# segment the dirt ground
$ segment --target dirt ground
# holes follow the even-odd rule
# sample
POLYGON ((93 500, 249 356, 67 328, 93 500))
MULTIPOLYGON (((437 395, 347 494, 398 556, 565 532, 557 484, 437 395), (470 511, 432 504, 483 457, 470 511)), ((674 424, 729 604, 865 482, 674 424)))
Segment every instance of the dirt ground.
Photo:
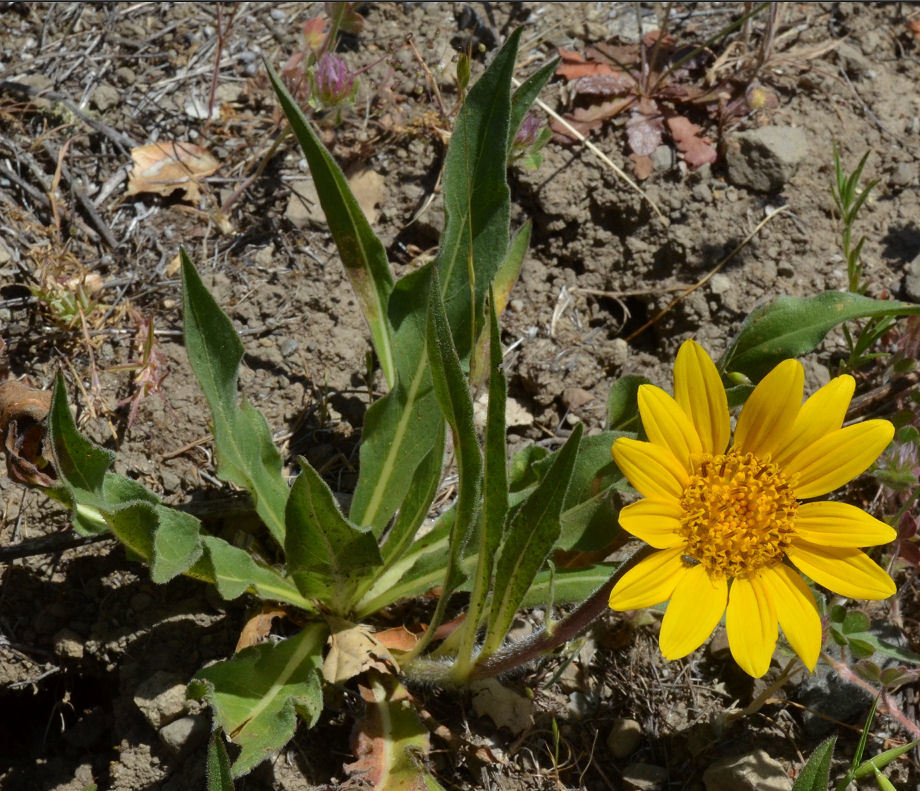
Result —
MULTIPOLYGON (((280 119, 261 59, 280 67, 301 45, 301 24, 323 12, 320 3, 139 4, 0 3, 0 335, 7 343, 12 374, 46 387, 62 369, 85 432, 118 452, 117 468, 175 502, 217 487, 205 407, 182 350, 176 256, 183 244, 241 333, 247 351, 240 386, 268 418, 287 461, 304 454, 339 492, 351 491, 368 388, 366 328, 321 217, 305 164, 290 142, 257 173, 277 134, 280 119), (187 141, 206 147, 221 165, 195 196, 127 194, 132 147, 159 141, 187 141), (159 395, 143 398, 129 427, 134 370, 115 369, 138 360, 138 322, 153 317, 166 376, 159 395), (80 307, 65 299, 67 282, 84 282, 88 295, 80 307)), ((515 443, 554 442, 574 419, 600 431, 609 387, 623 374, 641 374, 666 387, 676 349, 690 336, 718 356, 750 310, 777 294, 804 296, 847 287, 831 193, 834 142, 849 169, 869 150, 866 177, 880 180, 860 219, 869 294, 917 300, 909 277, 920 252, 920 48, 910 4, 786 3, 760 81, 776 100, 724 130, 703 126, 720 148, 719 161, 692 171, 666 139, 640 195, 583 144, 548 144, 540 169, 510 168, 515 225, 533 219, 532 245, 503 321, 515 443), (730 179, 725 157, 736 134, 765 126, 802 130, 808 151, 782 186, 764 194, 730 179), (670 305, 748 240, 711 279, 670 305)), ((142 701, 189 679, 204 663, 231 655, 251 601, 226 602, 190 579, 157 586, 110 540, 0 565, 0 787, 6 790, 202 789, 206 728, 170 742, 160 725, 193 709, 150 715, 142 701)), ((611 613, 570 650, 505 681, 534 693, 533 721, 516 734, 477 714, 467 696, 431 689, 417 691, 431 715, 471 744, 489 746, 488 761, 434 741, 433 770, 446 788, 544 789, 704 788, 703 774, 721 759, 765 749, 789 778, 826 734, 839 735, 841 761, 848 760, 868 704, 855 688, 821 675, 829 693, 815 704, 815 683, 788 684, 764 709, 723 729, 718 716, 734 703, 743 707, 765 687, 739 674, 720 636, 686 660, 668 664, 658 654, 655 618, 632 624, 611 613), (639 723, 636 747, 623 756, 615 735, 624 717, 639 723)), ((563 48, 579 52, 599 41, 636 42, 640 14, 646 32, 664 8, 617 3, 522 4, 362 3, 363 32, 343 37, 340 53, 362 75, 356 103, 322 133, 366 202, 398 276, 434 248, 442 222, 437 186, 444 149, 436 108, 457 102, 453 79, 458 46, 488 54, 516 24, 525 27, 518 73, 524 77, 563 48)), ((341 784, 358 698, 347 688, 331 703, 315 731, 300 730, 287 750, 236 784, 238 789, 313 789, 341 784)), ((1 546, 69 531, 63 510, 3 478, 1 546)), ((675 6, 671 31, 682 43, 700 43, 744 13, 743 3, 675 6)), ((897 600, 872 614, 889 618, 902 646, 920 652, 916 572, 900 570, 897 600)), ((632 172, 622 117, 591 133, 591 141, 627 174, 632 172)), ((844 347, 834 335, 805 362, 809 390, 827 381, 844 347)), ((903 724, 883 716, 874 725, 871 751, 914 737, 903 724)), ((890 773, 900 789, 918 787, 920 776, 913 753, 890 773)), ((908 684, 893 696, 909 722, 920 722, 916 687, 908 684)), ((567 110, 561 79, 552 81, 542 99, 558 113, 567 110)), ((765 16, 755 19, 751 39, 727 55, 755 47, 765 16)), ((877 493, 870 482, 858 490, 868 505, 877 493)), ((866 375, 857 393, 879 384, 866 375)))

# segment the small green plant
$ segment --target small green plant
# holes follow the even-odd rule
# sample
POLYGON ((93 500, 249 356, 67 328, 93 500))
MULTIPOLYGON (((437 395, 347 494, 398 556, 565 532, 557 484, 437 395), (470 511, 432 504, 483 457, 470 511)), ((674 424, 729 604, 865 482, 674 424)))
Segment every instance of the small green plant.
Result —
MULTIPOLYGON (((870 728, 874 719, 879 700, 877 696, 871 707, 848 769, 844 776, 833 786, 834 791, 844 791, 853 782, 869 777, 873 777, 882 791, 894 791, 895 787, 881 771, 899 757, 908 753, 920 744, 920 739, 899 746, 883 752, 869 759, 863 760, 870 728)), ((830 769, 837 737, 830 737, 817 747, 799 773, 793 786, 793 791, 829 791, 830 769)))
MULTIPOLYGON (((243 346, 231 322, 209 294, 189 257, 181 251, 185 342, 190 363, 210 408, 219 478, 246 491, 265 530, 269 557, 228 543, 185 510, 170 507, 136 481, 111 471, 114 455, 79 434, 69 408, 62 376, 56 382, 47 419, 53 480, 43 491, 71 509, 75 530, 84 534, 112 531, 132 558, 149 564, 153 582, 164 583, 181 574, 212 584, 225 600, 248 594, 281 607, 299 629, 290 636, 256 644, 199 671, 188 690, 213 709, 215 732, 209 746, 209 788, 222 789, 287 744, 299 720, 311 728, 323 713, 323 687, 360 677, 367 714, 358 726, 368 741, 352 771, 376 771, 376 787, 440 787, 422 760, 429 741, 400 678, 456 687, 518 667, 563 644, 606 611, 612 586, 648 552, 640 550, 626 563, 557 568, 552 559, 558 551, 600 552, 618 537, 617 493, 628 485, 610 455, 614 439, 637 437, 636 377, 618 383, 610 400, 609 429, 587 437, 580 423, 554 453, 535 445, 507 459, 505 407, 507 392, 498 321, 527 250, 529 225, 511 235, 508 153, 530 107, 557 64, 543 66, 512 93, 512 76, 520 35, 517 30, 468 92, 455 121, 444 165, 445 226, 436 258, 396 280, 382 245, 358 206, 344 175, 283 83, 271 70, 273 88, 310 168, 329 227, 367 323, 387 391, 365 413, 358 482, 346 514, 319 473, 302 457, 296 479, 289 485, 267 421, 237 389, 243 346), (373 631, 380 611, 438 589, 427 626, 396 648, 373 631), (537 604, 547 608, 546 629, 526 642, 508 645, 507 633, 518 610, 537 604), (458 483, 454 502, 422 531, 447 469, 455 465, 458 483), (484 427, 474 423, 473 391, 487 381, 488 408, 484 427), (555 603, 579 603, 558 621, 550 613, 555 603)), ((920 312, 917 307, 834 291, 805 299, 779 298, 751 314, 717 366, 723 381, 758 381, 779 361, 812 351, 831 329, 845 320, 920 312)), ((751 386, 743 384, 729 395, 731 404, 742 403, 751 386)))

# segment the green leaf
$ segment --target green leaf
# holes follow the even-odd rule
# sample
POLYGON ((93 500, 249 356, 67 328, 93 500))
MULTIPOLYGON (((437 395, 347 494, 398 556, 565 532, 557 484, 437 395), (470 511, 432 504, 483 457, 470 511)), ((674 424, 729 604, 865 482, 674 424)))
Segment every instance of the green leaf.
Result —
POLYGON ((493 598, 489 616, 488 630, 480 658, 485 658, 498 649, 504 639, 516 612, 548 554, 558 539, 560 532, 559 518, 565 499, 582 436, 583 424, 578 423, 566 443, 557 455, 544 477, 511 519, 495 567, 493 598))
POLYGON ((206 766, 207 784, 207 791, 234 791, 230 760, 223 739, 223 732, 219 728, 212 731, 208 745, 206 766))
POLYGON ((328 632, 324 624, 311 624, 296 635, 280 642, 262 644, 245 649, 232 658, 203 669, 195 677, 189 687, 189 696, 206 700, 213 709, 216 726, 224 730, 242 750, 231 768, 234 778, 244 775, 264 760, 284 747, 294 734, 297 713, 312 728, 323 709, 322 690, 319 673, 322 662, 322 651, 328 632))
POLYGON ((427 515, 439 487, 444 463, 444 433, 442 429, 439 437, 439 441, 420 462, 413 475, 414 483, 400 507, 399 512, 381 547, 381 554, 386 565, 401 557, 412 541, 427 515))
POLYGON ((426 337, 427 307, 432 265, 427 265, 401 279, 395 286, 389 300, 389 311, 394 333, 394 345, 398 373, 395 388, 369 408, 365 417, 360 454, 359 478, 350 511, 350 518, 355 524, 371 526, 378 537, 382 534, 389 520, 403 501, 414 482, 413 475, 420 462, 443 439, 444 423, 434 392, 427 358, 426 337))
POLYGON ((830 737, 819 745, 812 754, 800 772, 794 783, 792 791, 827 791, 828 785, 830 766, 837 737, 830 737))
POLYGON ((304 596, 317 598, 327 603, 336 614, 344 614, 348 606, 349 593, 366 572, 381 565, 381 558, 375 537, 369 528, 360 528, 349 522, 340 512, 331 490, 304 458, 298 458, 301 472, 293 484, 286 508, 286 529, 285 550, 288 572, 304 596))
POLYGON ((483 505, 478 534, 477 560, 470 600, 465 620, 459 631, 455 674, 458 679, 466 679, 472 667, 473 647, 489 591, 495 556, 501 541, 508 508, 507 452, 506 443, 506 412, 507 382, 502 366, 502 353, 494 291, 489 299, 488 346, 490 354, 488 402, 485 436, 485 449, 483 487, 483 505))
POLYGON ((232 600, 247 592, 253 593, 263 599, 290 603, 302 609, 315 611, 315 606, 301 595, 293 582, 274 569, 256 561, 249 553, 217 537, 204 535, 201 539, 204 549, 203 557, 188 571, 188 575, 214 584, 222 598, 232 600))
POLYGON ((81 506, 87 506, 92 509, 101 509, 105 507, 103 487, 106 474, 115 457, 113 452, 98 446, 81 435, 75 424, 67 403, 67 396, 62 374, 58 373, 53 390, 50 410, 48 416, 48 429, 54 466, 59 482, 54 489, 55 497, 72 508, 72 521, 77 532, 86 535, 104 532, 106 528, 100 517, 92 518, 81 506))
POLYGON ((206 289, 185 251, 181 249, 185 342, 190 363, 211 409, 218 464, 217 472, 222 479, 244 488, 252 495, 256 511, 278 543, 284 544, 284 511, 289 489, 282 473, 282 460, 273 442, 267 420, 243 397, 238 407, 237 376, 244 349, 232 324, 206 289))
POLYGON ((832 328, 848 320, 886 316, 903 316, 920 314, 920 306, 901 302, 873 299, 858 294, 845 292, 825 292, 815 296, 803 298, 782 296, 752 312, 745 320, 737 336, 719 362, 720 370, 742 372, 756 382, 782 360, 797 357, 814 350, 832 328))
POLYGON ((588 598, 610 579, 618 566, 609 564, 599 564, 580 569, 568 569, 564 568, 544 569, 537 574, 520 605, 523 608, 545 605, 551 589, 554 601, 558 604, 579 603, 588 598))
POLYGON ((319 139, 305 115, 270 65, 266 64, 271 83, 309 166, 321 205, 340 256, 370 330, 376 352, 389 388, 395 384, 396 368, 390 327, 387 318, 387 302, 394 282, 383 244, 374 233, 351 191, 343 172, 319 139))
MULTIPOLYGON (((510 201, 505 168, 510 109, 510 84, 520 31, 514 32, 472 89, 457 117, 445 161, 443 187, 446 214, 445 229, 435 263, 440 276, 442 297, 457 355, 465 363, 483 323, 483 305, 486 292, 509 247, 510 201)), ((425 266, 398 281, 390 295, 388 306, 397 376, 391 392, 370 407, 365 418, 358 482, 349 516, 354 523, 371 526, 379 537, 413 484, 412 476, 419 463, 438 442, 443 426, 429 370, 426 329, 431 266, 425 266)))
POLYGON ((611 430, 626 431, 636 431, 640 424, 637 397, 638 390, 641 385, 649 383, 647 377, 635 375, 626 375, 617 380, 612 387, 607 401, 607 428, 611 430))
POLYGON ((555 72, 560 59, 556 58, 544 65, 525 80, 521 84, 514 92, 511 101, 511 108, 508 143, 510 147, 527 113, 543 88, 555 72))
POLYGON ((443 189, 445 212, 445 228, 435 263, 440 277, 443 301, 457 352, 461 360, 467 359, 484 323, 482 307, 490 284, 505 257, 509 245, 510 225, 510 194, 506 178, 511 106, 511 81, 522 28, 518 28, 509 37, 490 65, 469 92, 456 120, 444 164, 443 189))
POLYGON ((424 762, 430 747, 428 730, 419 720, 410 695, 395 676, 371 672, 368 676, 369 688, 361 688, 366 707, 365 717, 356 724, 354 739, 357 760, 345 767, 356 781, 375 791, 443 791, 442 787, 425 767, 424 762))
POLYGON ((909 752, 920 744, 920 738, 908 743, 888 750, 862 763, 853 771, 852 775, 853 779, 860 779, 869 775, 874 774, 875 769, 882 769, 896 759, 909 752))

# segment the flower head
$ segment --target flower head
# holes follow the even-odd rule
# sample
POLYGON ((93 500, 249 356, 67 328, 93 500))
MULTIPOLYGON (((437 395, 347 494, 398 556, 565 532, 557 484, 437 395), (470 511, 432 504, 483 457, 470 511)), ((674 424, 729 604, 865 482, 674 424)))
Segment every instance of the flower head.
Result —
POLYGON ((513 146, 519 149, 527 149, 535 143, 542 126, 542 121, 536 114, 529 112, 524 118, 520 125, 513 141, 513 146))
POLYGON ((337 55, 327 52, 320 57, 314 69, 311 81, 313 90, 313 98, 320 106, 328 108, 336 106, 351 99, 354 94, 356 87, 354 74, 350 71, 344 60, 337 55))
POLYGON ((623 575, 610 595, 610 608, 621 610, 649 607, 669 600, 660 633, 660 648, 667 659, 677 659, 700 647, 724 615, 732 656, 747 673, 760 678, 769 666, 781 626, 790 645, 810 670, 816 665, 823 633, 814 596, 796 569, 833 592, 851 598, 884 599, 896 592, 892 579, 859 548, 888 543, 895 538, 895 530, 856 507, 836 501, 801 502, 824 495, 865 471, 891 441, 895 429, 889 421, 873 420, 841 427, 855 386, 852 376, 839 376, 802 403, 804 371, 795 359, 779 363, 755 388, 739 415, 732 445, 727 397, 714 363, 696 342, 686 341, 677 355, 674 372, 674 398, 655 386, 643 385, 638 394, 639 410, 649 443, 620 437, 611 448, 617 464, 643 498, 620 511, 621 527, 659 550, 623 575))

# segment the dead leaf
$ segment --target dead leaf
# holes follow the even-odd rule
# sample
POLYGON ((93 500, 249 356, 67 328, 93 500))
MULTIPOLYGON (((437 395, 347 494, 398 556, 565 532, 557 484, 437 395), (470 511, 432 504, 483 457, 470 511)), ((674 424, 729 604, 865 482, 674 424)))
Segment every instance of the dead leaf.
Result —
POLYGON ((412 650, 418 642, 420 636, 408 630, 405 626, 400 626, 376 632, 373 635, 374 639, 388 649, 405 652, 412 650))
POLYGON ((672 116, 667 119, 668 128, 678 148, 684 155, 684 159, 691 169, 697 169, 708 163, 714 163, 717 158, 717 151, 709 139, 701 135, 701 128, 682 116, 672 116))
POLYGON ((488 716, 500 728, 506 728, 516 735, 521 733, 533 725, 533 713, 534 705, 532 700, 501 684, 497 679, 489 678, 475 682, 472 686, 472 706, 478 716, 488 716))
POLYGON ((185 199, 194 202, 200 198, 200 180, 214 173, 220 166, 218 160, 202 147, 190 142, 161 142, 134 148, 131 152, 134 165, 128 181, 127 194, 152 193, 169 197, 177 189, 183 190, 185 199))
POLYGON ((383 202, 385 195, 385 178, 370 168, 365 168, 348 177, 348 183, 360 208, 371 225, 376 224, 379 214, 377 206, 383 202))
POLYGON ((325 659, 322 672, 327 682, 335 684, 346 681, 369 669, 375 669, 385 673, 392 667, 398 669, 398 664, 385 646, 377 640, 367 627, 357 625, 333 616, 328 616, 327 621, 330 627, 329 650, 325 659))
MULTIPOLYGON (((555 118, 551 118, 549 124, 550 128, 554 134, 554 141, 569 144, 580 139, 569 129, 555 118)), ((568 124, 585 138, 593 129, 599 128, 602 124, 602 119, 593 119, 589 121, 581 121, 569 115, 563 117, 568 124)))
POLYGON ((650 156, 631 153, 628 158, 633 162, 635 176, 640 180, 645 180, 650 176, 654 169, 654 163, 650 156))
POLYGON ((914 38, 920 39, 920 20, 912 19, 913 20, 908 20, 906 24, 909 31, 914 38))
POLYGON ((622 71, 614 71, 609 69, 605 72, 588 75, 577 78, 571 84, 572 91, 579 96, 589 95, 606 96, 614 96, 636 90, 636 83, 632 76, 622 71))
POLYGON ((631 111, 630 118, 626 121, 627 136, 630 148, 638 156, 650 156, 661 145, 663 126, 657 105, 651 100, 643 100, 639 105, 631 111))
POLYGON ((9 479, 30 486, 52 487, 56 480, 49 458, 44 455, 45 422, 51 403, 51 392, 31 387, 27 380, 11 380, 0 384, 0 437, 2 435, 9 479))
POLYGON ((267 638, 271 631, 272 622, 277 618, 286 617, 287 611, 264 603, 261 612, 248 619, 241 632, 233 653, 237 653, 246 648, 261 643, 267 638))

